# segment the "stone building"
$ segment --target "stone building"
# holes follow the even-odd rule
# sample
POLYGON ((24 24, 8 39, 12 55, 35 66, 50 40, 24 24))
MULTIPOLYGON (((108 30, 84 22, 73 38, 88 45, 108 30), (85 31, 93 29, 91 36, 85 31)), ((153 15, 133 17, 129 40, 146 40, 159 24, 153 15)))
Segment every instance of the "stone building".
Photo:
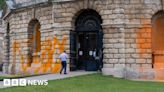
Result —
POLYGON ((4 36, 3 27, 3 23, 1 18, 2 16, 2 10, 0 10, 0 71, 2 71, 3 57, 3 34, 4 36))
POLYGON ((5 36, 5 58, 3 68, 4 73, 17 74, 31 74, 52 73, 56 73, 60 68, 60 63, 58 59, 59 54, 64 50, 69 54, 68 71, 82 70, 91 71, 96 71, 100 67, 102 67, 102 73, 105 75, 112 75, 116 77, 121 77, 129 79, 139 79, 164 80, 164 43, 163 45, 164 37, 163 27, 164 23, 164 5, 163 0, 7 0, 5 8, 3 14, 3 18, 5 22, 6 27, 5 36))

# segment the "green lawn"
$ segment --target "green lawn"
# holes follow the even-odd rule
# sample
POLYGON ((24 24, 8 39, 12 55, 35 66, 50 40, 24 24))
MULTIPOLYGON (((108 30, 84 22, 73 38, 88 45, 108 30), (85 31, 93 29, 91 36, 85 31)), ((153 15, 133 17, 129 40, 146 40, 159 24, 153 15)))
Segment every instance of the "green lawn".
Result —
POLYGON ((95 74, 91 75, 87 75, 78 77, 70 78, 59 80, 49 81, 49 85, 47 86, 34 86, 20 87, 16 87, 4 89, 0 89, 0 92, 164 92, 164 83, 154 82, 147 82, 131 81, 122 79, 114 78, 110 76, 103 76, 100 74, 95 74))

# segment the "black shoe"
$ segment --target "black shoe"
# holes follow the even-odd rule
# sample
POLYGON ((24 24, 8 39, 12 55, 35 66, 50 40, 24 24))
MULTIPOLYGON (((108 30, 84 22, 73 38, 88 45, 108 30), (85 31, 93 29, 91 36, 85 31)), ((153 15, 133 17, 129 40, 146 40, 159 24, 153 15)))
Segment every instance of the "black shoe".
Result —
POLYGON ((63 73, 66 74, 68 73, 63 73))

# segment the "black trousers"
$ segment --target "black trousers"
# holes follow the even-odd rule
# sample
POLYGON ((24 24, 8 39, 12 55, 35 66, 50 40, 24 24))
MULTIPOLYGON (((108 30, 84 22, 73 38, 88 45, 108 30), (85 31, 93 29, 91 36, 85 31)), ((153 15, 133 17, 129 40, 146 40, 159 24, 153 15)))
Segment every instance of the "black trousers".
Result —
POLYGON ((66 61, 62 61, 62 67, 60 71, 61 74, 64 68, 64 74, 66 74, 66 71, 67 65, 66 61))

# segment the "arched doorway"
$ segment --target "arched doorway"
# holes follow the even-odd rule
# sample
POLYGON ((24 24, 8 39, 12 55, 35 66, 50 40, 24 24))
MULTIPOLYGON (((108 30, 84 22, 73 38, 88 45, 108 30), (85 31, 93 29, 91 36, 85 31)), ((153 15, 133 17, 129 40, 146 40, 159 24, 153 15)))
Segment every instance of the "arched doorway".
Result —
POLYGON ((153 63, 154 68, 158 69, 163 68, 164 68, 164 11, 162 11, 158 12, 154 17, 153 20, 153 24, 152 39, 153 55, 153 59, 154 65, 153 63))
POLYGON ((101 28, 102 21, 101 17, 96 11, 89 9, 85 9, 87 10, 82 10, 82 11, 78 16, 76 19, 75 24, 75 30, 73 31, 71 31, 70 40, 71 46, 70 54, 71 52, 71 65, 70 63, 71 70, 79 70, 94 71, 98 70, 101 66, 102 68, 102 49, 103 43, 102 38, 103 40, 102 26, 101 28))

